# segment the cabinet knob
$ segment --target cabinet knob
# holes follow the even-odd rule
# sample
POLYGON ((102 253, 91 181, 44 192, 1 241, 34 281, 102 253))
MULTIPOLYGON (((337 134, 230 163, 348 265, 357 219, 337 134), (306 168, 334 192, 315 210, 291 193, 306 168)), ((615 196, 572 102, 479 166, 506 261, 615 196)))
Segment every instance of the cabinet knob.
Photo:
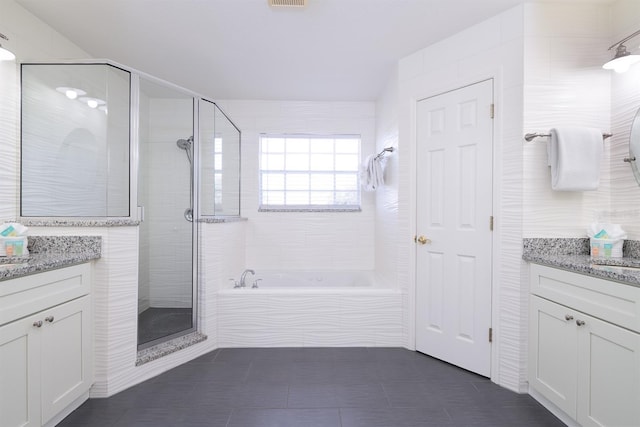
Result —
POLYGON ((47 322, 52 323, 54 320, 54 316, 49 316, 44 319, 47 322))
POLYGON ((35 321, 33 324, 34 327, 38 328, 42 327, 43 323, 41 320, 37 320, 39 321, 35 321))
POLYGON ((572 315, 568 314, 565 315, 565 320, 568 321, 570 321, 574 319, 574 317, 572 315))
POLYGON ((585 325, 585 321, 579 319, 577 320, 576 321, 576 325, 579 326, 583 326, 585 325))

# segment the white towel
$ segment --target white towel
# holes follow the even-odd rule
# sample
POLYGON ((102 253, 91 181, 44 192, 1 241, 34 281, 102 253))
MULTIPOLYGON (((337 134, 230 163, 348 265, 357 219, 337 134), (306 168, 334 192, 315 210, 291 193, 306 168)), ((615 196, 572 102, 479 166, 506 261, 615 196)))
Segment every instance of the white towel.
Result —
POLYGON ((581 127, 560 127, 551 130, 551 134, 549 150, 549 159, 551 170, 552 189, 558 191, 579 191, 596 190, 599 184, 600 166, 603 153, 603 135, 601 129, 581 127))
POLYGON ((366 191, 374 191, 378 188, 384 185, 383 171, 381 163, 381 159, 377 159, 375 155, 370 155, 366 158, 361 175, 361 183, 365 190, 366 191))

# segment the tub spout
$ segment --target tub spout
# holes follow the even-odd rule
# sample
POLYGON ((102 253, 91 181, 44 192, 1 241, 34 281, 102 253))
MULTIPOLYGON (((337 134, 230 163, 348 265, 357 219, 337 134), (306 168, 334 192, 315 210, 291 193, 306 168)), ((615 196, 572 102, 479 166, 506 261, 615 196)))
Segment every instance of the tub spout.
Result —
POLYGON ((240 279, 240 287, 244 287, 246 286, 246 282, 245 282, 247 273, 252 273, 250 274, 255 275, 255 271, 251 269, 247 269, 243 271, 243 272, 240 279))

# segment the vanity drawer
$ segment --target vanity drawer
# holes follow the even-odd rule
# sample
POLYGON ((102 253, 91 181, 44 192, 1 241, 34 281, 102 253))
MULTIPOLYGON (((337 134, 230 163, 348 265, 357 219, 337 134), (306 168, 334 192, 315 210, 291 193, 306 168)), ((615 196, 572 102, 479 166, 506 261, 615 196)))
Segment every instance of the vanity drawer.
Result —
POLYGON ((530 264, 530 279, 531 293, 620 326, 640 333, 640 288, 633 286, 585 275, 536 264, 530 264))
POLYGON ((89 293, 91 285, 91 268, 89 262, 78 265, 34 274, 4 281, 0 281, 0 326, 14 320, 79 297, 89 293))

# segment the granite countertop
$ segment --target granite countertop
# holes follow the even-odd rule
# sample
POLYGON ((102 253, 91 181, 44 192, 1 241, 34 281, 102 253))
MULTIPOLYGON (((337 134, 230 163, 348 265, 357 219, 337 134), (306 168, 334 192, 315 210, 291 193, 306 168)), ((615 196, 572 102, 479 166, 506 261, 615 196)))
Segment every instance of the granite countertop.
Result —
POLYGON ((28 236, 28 243, 29 255, 24 257, 0 257, 0 281, 7 280, 87 262, 100 258, 101 254, 101 237, 97 236, 28 236))
POLYGON ((640 287, 640 256, 638 256, 638 245, 636 241, 627 241, 624 246, 622 258, 592 258, 589 254, 589 239, 541 239, 523 239, 524 250, 522 258, 526 261, 588 275, 640 287))

